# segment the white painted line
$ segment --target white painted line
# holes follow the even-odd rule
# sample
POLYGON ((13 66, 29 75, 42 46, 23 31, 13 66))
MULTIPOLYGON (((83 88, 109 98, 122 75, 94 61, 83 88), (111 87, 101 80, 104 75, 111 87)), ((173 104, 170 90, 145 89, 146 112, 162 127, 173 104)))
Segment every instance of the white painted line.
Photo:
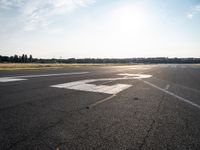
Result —
POLYGON ((191 105, 199 109, 200 109, 200 106, 198 104, 194 103, 189 100, 175 94, 166 90, 159 87, 147 81, 141 80, 142 81, 147 84, 163 92, 176 98, 191 105))
POLYGON ((183 88, 187 90, 188 90, 195 92, 200 93, 200 90, 195 89, 188 87, 178 84, 174 83, 170 81, 161 79, 159 78, 153 77, 154 79, 164 82, 162 81, 167 82, 175 86, 177 86, 181 88, 183 88))
POLYGON ((20 76, 6 77, 7 78, 29 78, 42 77, 57 76, 69 75, 73 75, 86 74, 90 72, 72 72, 70 73, 65 73, 51 74, 46 74, 32 75, 20 76))
POLYGON ((150 67, 134 67, 129 69, 136 70, 147 70, 152 68, 150 67))
POLYGON ((28 80, 26 79, 22 79, 25 78, 30 78, 43 77, 56 76, 71 75, 76 75, 90 73, 88 72, 72 72, 70 73, 66 73, 52 74, 46 74, 34 75, 20 76, 6 77, 2 77, 0 78, 0 82, 10 82, 19 81, 28 80))
POLYGON ((27 80, 27 79, 13 78, 0 78, 0 82, 9 82, 20 81, 27 80))
POLYGON ((94 82, 107 80, 111 80, 115 81, 116 80, 121 80, 125 78, 107 78, 103 79, 94 79, 84 80, 72 82, 61 84, 49 86, 51 87, 62 88, 66 89, 70 89, 82 91, 96 92, 110 94, 116 94, 132 86, 133 85, 123 84, 107 85, 100 85, 90 84, 88 83, 94 82))
POLYGON ((87 109, 91 109, 91 108, 96 106, 109 100, 115 97, 117 95, 114 94, 106 98, 96 102, 86 107, 87 109))
POLYGON ((139 79, 148 78, 152 77, 152 75, 142 74, 136 74, 124 73, 122 73, 117 75, 132 77, 134 78, 132 79, 139 79))

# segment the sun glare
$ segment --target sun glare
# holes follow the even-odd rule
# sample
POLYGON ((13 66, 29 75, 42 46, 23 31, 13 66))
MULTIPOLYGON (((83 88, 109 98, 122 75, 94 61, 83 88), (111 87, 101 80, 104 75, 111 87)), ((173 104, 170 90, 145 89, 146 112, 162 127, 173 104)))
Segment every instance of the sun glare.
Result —
POLYGON ((145 13, 143 9, 141 8, 136 7, 132 6, 123 6, 118 8, 113 11, 113 20, 115 24, 116 27, 120 30, 124 32, 132 33, 133 32, 135 33, 140 31, 147 27, 148 23, 148 18, 145 13))
POLYGON ((112 49, 120 49, 131 55, 141 55, 145 56, 147 52, 143 52, 139 50, 149 49, 148 48, 151 44, 152 39, 151 37, 153 28, 152 27, 150 15, 147 12, 142 6, 140 7, 137 5, 122 5, 124 6, 119 6, 114 8, 111 12, 110 14, 111 14, 108 21, 109 23, 109 31, 110 35, 106 34, 106 45, 110 45, 112 42, 112 49))

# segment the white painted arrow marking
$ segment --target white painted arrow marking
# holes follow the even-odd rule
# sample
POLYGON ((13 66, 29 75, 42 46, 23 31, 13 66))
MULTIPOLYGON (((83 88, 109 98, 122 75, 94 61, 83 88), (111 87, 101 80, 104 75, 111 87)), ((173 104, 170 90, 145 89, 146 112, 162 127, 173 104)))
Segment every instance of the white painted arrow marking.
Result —
POLYGON ((107 85, 99 85, 91 84, 89 83, 100 81, 112 81, 121 80, 134 79, 138 79, 147 78, 151 77, 151 75, 137 74, 131 74, 126 73, 122 74, 117 74, 125 77, 121 78, 110 78, 96 79, 92 79, 76 81, 62 84, 55 85, 49 86, 52 87, 68 89, 78 90, 83 91, 96 92, 110 94, 116 94, 132 86, 132 85, 127 84, 123 84, 107 85))
POLYGON ((100 85, 90 84, 88 83, 94 82, 107 80, 111 80, 124 79, 122 78, 112 78, 114 79, 108 78, 110 79, 96 79, 84 80, 72 82, 56 85, 52 85, 51 87, 61 88, 68 89, 78 90, 83 91, 96 92, 110 94, 116 94, 132 86, 133 85, 123 84, 107 85, 100 85))

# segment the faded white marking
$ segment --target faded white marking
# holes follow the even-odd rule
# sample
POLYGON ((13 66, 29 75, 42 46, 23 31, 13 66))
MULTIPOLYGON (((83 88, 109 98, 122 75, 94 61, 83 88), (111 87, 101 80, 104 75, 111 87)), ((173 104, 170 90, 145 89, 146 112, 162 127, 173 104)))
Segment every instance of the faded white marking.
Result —
POLYGON ((68 89, 78 90, 83 91, 96 92, 110 94, 116 94, 132 86, 132 85, 125 84, 121 84, 109 85, 110 86, 106 85, 101 85, 87 84, 89 83, 98 81, 111 80, 121 80, 125 78, 110 78, 106 79, 107 78, 103 79, 94 79, 84 80, 72 82, 62 84, 54 85, 50 86, 52 87, 68 89))
POLYGON ((114 94, 106 98, 96 102, 86 107, 87 109, 91 109, 91 108, 96 106, 109 100, 115 97, 117 95, 114 94))
POLYGON ((189 100, 175 94, 166 90, 159 87, 147 81, 141 80, 142 81, 147 84, 163 92, 176 98, 191 105, 199 109, 200 109, 200 106, 198 104, 194 103, 189 100))
POLYGON ((25 78, 32 78, 41 77, 56 76, 70 75, 74 75, 83 74, 90 73, 88 72, 73 72, 69 73, 65 73, 53 74, 46 74, 34 75, 20 76, 6 77, 4 77, 0 78, 0 82, 10 82, 19 81, 28 80, 26 79, 22 79, 25 78))
POLYGON ((170 65, 171 68, 177 68, 177 65, 170 65))
POLYGON ((32 75, 20 76, 6 77, 9 78, 30 78, 41 77, 56 76, 71 75, 82 74, 86 74, 90 72, 72 72, 70 73, 65 73, 51 74, 46 74, 32 75))
POLYGON ((168 83, 165 88, 165 90, 168 90, 170 86, 168 83))
POLYGON ((134 67, 129 69, 136 70, 147 70, 152 68, 150 67, 134 67))
POLYGON ((124 73, 122 73, 117 75, 132 77, 134 78, 132 79, 139 79, 148 78, 152 77, 152 75, 142 74, 136 74, 124 73))
POLYGON ((0 82, 9 82, 20 81, 27 80, 27 79, 13 78, 0 78, 0 82))
POLYGON ((189 90, 195 92, 200 93, 200 90, 195 89, 188 87, 178 84, 175 83, 170 81, 164 80, 159 78, 153 77, 155 79, 161 81, 168 82, 173 85, 177 86, 181 88, 183 88, 187 90, 189 90))

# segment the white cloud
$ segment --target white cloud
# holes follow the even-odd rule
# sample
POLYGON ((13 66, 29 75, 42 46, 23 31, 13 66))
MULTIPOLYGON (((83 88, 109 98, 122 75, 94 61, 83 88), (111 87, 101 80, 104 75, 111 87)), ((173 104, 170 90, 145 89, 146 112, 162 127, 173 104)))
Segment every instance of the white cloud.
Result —
POLYGON ((195 6, 191 8, 191 10, 187 12, 186 17, 190 19, 193 19, 194 16, 200 13, 200 4, 196 5, 195 6))
POLYGON ((23 25, 25 31, 29 31, 34 30, 40 28, 46 28, 51 22, 51 17, 58 15, 60 15, 73 12, 75 10, 81 7, 86 7, 94 3, 96 1, 94 0, 25 0, 0 0, 0 9, 6 9, 8 10, 14 8, 18 8, 19 12, 20 12, 19 17, 20 20, 23 25))
POLYGON ((55 34, 60 33, 65 29, 62 28, 50 28, 52 29, 47 29, 47 32, 51 34, 55 34))
POLYGON ((6 9, 10 7, 11 5, 12 7, 12 3, 8 0, 0 0, 0 8, 6 9))
POLYGON ((188 12, 186 16, 187 18, 192 19, 194 15, 192 12, 188 12))
POLYGON ((25 3, 25 0, 0 0, 0 9, 10 9, 14 7, 18 7, 22 6, 23 3, 25 3))

